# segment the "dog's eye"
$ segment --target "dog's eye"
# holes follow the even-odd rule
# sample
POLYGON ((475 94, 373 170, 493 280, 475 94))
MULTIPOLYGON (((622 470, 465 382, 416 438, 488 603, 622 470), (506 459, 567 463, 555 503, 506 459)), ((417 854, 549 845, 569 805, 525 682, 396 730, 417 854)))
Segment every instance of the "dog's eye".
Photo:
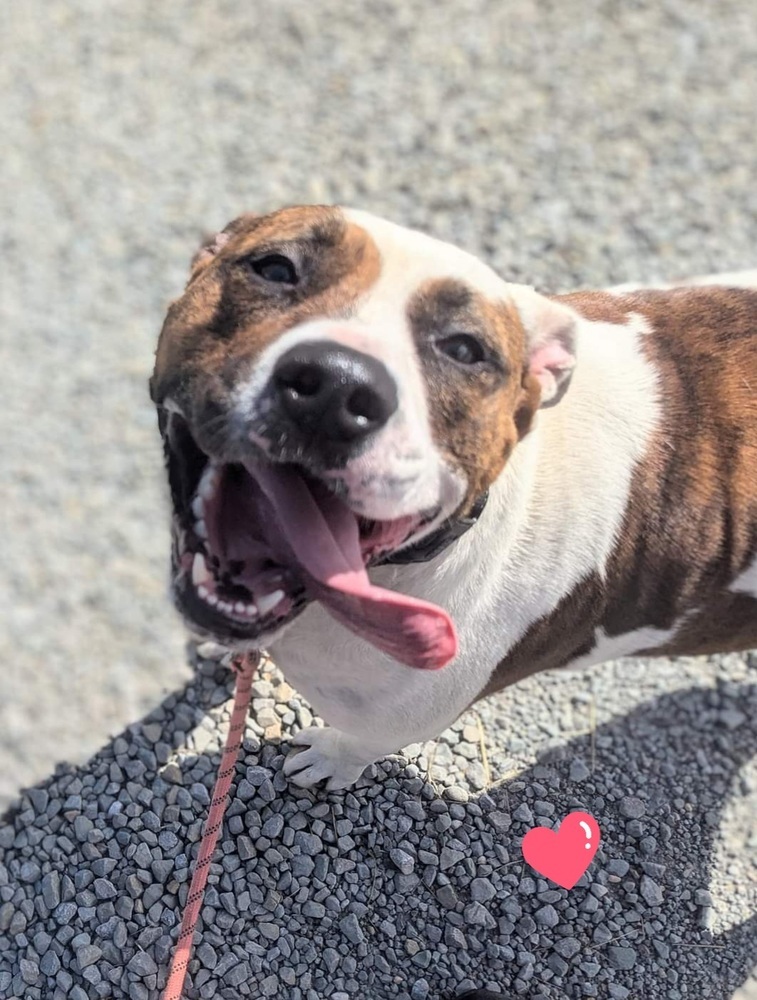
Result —
POLYGON ((293 285, 298 284, 298 277, 296 269, 291 260, 281 254, 270 254, 252 261, 251 266, 254 272, 267 281, 274 283, 293 285))
POLYGON ((455 334, 436 341, 436 346, 439 351, 457 363, 463 365, 473 365, 485 360, 485 351, 480 342, 473 336, 466 334, 455 334))

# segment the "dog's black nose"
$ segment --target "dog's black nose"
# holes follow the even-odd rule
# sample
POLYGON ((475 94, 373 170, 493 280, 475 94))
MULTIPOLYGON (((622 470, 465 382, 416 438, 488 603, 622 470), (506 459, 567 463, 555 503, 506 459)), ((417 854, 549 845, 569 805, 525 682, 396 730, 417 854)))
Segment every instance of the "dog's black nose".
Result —
POLYGON ((297 345, 284 354, 275 365, 272 380, 282 411, 293 425, 310 438, 317 437, 338 443, 350 444, 359 441, 382 427, 397 409, 397 392, 395 382, 381 361, 333 341, 318 341, 297 345))

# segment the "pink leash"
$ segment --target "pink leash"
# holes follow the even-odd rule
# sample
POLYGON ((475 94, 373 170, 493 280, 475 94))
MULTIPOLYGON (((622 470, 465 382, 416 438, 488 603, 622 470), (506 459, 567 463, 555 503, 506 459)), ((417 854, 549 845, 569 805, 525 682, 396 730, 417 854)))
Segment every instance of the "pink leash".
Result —
POLYGON ((231 722, 208 813, 183 915, 179 934, 162 1000, 181 1000, 187 968, 191 955, 194 932, 202 904, 210 865, 222 824, 240 745, 242 740, 250 698, 253 674, 260 661, 260 653, 252 653, 234 660, 232 666, 237 673, 231 722))

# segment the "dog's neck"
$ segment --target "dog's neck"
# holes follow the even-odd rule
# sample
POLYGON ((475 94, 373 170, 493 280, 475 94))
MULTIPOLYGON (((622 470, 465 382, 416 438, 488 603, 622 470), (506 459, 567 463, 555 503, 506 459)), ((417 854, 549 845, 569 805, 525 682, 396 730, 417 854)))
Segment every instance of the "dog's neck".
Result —
POLYGON ((458 620, 462 642, 469 646, 479 623, 496 607, 504 656, 536 620, 552 611, 579 582, 593 572, 603 574, 623 524, 633 473, 659 420, 656 375, 642 348, 648 330, 640 317, 625 325, 580 321, 578 363, 569 391, 556 407, 540 411, 532 431, 519 443, 506 467, 491 488, 488 502, 477 524, 429 565, 402 567, 393 571, 394 584, 425 598, 442 602, 458 620))

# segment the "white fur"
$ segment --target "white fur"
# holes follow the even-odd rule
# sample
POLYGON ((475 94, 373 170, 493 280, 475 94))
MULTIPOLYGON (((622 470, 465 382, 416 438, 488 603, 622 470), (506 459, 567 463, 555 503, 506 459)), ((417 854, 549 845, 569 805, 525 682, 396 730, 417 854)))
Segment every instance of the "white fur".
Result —
POLYGON ((757 598, 757 559, 730 584, 729 590, 733 593, 737 592, 749 594, 751 596, 757 598))
POLYGON ((617 636, 610 636, 602 629, 596 630, 594 638, 596 645, 589 653, 570 662, 568 668, 578 670, 599 665, 606 662, 628 656, 632 656, 644 650, 657 648, 663 646, 674 638, 682 622, 677 622, 668 630, 649 628, 643 628, 617 636))

